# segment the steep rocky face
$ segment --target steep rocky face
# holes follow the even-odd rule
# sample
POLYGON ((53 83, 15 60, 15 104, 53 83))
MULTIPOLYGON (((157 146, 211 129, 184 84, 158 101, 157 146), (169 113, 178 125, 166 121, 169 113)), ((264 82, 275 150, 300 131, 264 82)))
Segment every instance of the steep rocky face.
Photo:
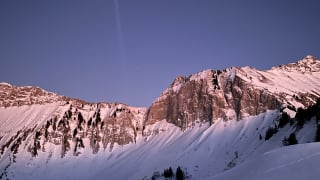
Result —
POLYGON ((256 90, 249 84, 245 82, 237 76, 231 77, 231 72, 239 71, 235 68, 231 69, 232 70, 218 71, 210 70, 204 71, 195 76, 201 77, 197 79, 193 76, 186 78, 177 78, 174 82, 160 98, 151 105, 146 114, 146 125, 151 124, 157 121, 164 119, 184 129, 196 121, 208 121, 212 123, 216 120, 220 118, 227 120, 234 119, 240 119, 249 115, 256 115, 269 109, 280 108, 280 102, 273 96, 262 90, 256 90), (177 85, 177 80, 180 83, 177 85))
POLYGON ((18 161, 18 156, 22 156, 26 159, 39 159, 47 162, 51 160, 52 156, 63 159, 72 156, 80 156, 86 154, 94 154, 106 151, 112 151, 116 147, 122 146, 131 143, 135 143, 138 136, 141 136, 142 122, 145 110, 144 108, 137 108, 118 103, 104 103, 92 104, 88 103, 80 104, 79 101, 58 102, 42 104, 36 104, 25 106, 20 106, 0 107, 0 112, 1 116, 0 121, 0 165, 2 169, 0 173, 0 179, 8 176, 8 169, 18 161))
POLYGON ((0 83, 0 115, 1 113, 0 125, 1 129, 0 134, 0 159, 4 153, 15 154, 20 150, 29 152, 32 156, 36 156, 41 152, 46 152, 53 145, 57 146, 61 148, 61 157, 63 158, 67 153, 71 153, 76 156, 80 154, 86 149, 91 149, 93 153, 107 149, 111 151, 115 145, 123 145, 136 142, 137 137, 142 128, 142 121, 145 112, 145 108, 138 108, 119 103, 90 103, 76 99, 69 98, 52 93, 36 87, 18 87, 5 83, 0 83))
POLYGON ((1 82, 0 83, 0 108, 2 107, 6 108, 9 107, 13 107, 17 106, 17 107, 25 105, 43 105, 47 104, 60 103, 60 105, 72 104, 76 107, 80 107, 86 105, 84 104, 92 106, 97 103, 92 103, 82 100, 74 98, 72 98, 64 96, 51 92, 45 90, 41 88, 32 86, 15 86, 7 83, 1 82))
POLYGON ((199 122, 206 122, 215 123, 216 119, 231 120, 240 120, 248 116, 257 115, 265 111, 287 107, 294 110, 299 107, 307 107, 315 103, 315 99, 320 96, 320 62, 313 57, 309 56, 298 62, 273 68, 267 71, 261 71, 248 67, 237 68, 235 67, 223 70, 206 70, 187 77, 177 77, 170 86, 148 109, 131 107, 120 103, 91 103, 58 95, 35 87, 18 87, 4 83, 0 83, 0 128, 0 157, 6 153, 15 153, 19 150, 28 150, 34 157, 41 151, 45 152, 52 144, 61 147, 61 158, 67 153, 71 153, 76 156, 82 153, 85 149, 89 149, 96 153, 101 150, 111 150, 117 145, 124 145, 130 143, 135 143, 138 136, 148 126, 165 119, 166 121, 184 129, 194 125, 199 122))
MULTIPOLYGON (((92 149, 92 153, 96 153, 100 150, 104 150, 108 148, 111 152, 115 144, 122 145, 136 142, 137 132, 141 126, 141 120, 144 114, 144 109, 138 108, 133 108, 123 104, 114 104, 100 103, 96 105, 83 106, 78 109, 71 106, 64 114, 61 118, 56 116, 49 120, 38 130, 39 136, 43 138, 43 148, 45 148, 45 142, 61 145, 62 158, 68 150, 72 149, 74 154, 77 155, 81 153, 83 148, 85 148, 84 141, 89 141, 90 147, 86 147, 92 149), (72 143, 74 147, 70 147, 72 143)), ((41 146, 37 147, 41 149, 41 146)))
POLYGON ((299 107, 307 107, 314 103, 319 94, 320 84, 320 62, 311 56, 307 56, 306 58, 295 63, 280 66, 268 71, 260 71, 249 67, 237 68, 235 67, 221 71, 210 70, 206 70, 188 77, 180 77, 176 78, 169 88, 163 92, 161 96, 155 101, 147 111, 145 119, 145 125, 149 125, 161 120, 166 119, 167 122, 175 124, 183 129, 188 127, 199 121, 208 121, 211 123, 220 118, 227 120, 235 119, 239 120, 247 116, 254 115, 270 110, 277 109, 283 106, 291 106, 293 109, 299 107))
POLYGON ((59 101, 62 101, 70 99, 64 96, 61 96, 51 92, 46 91, 40 88, 31 86, 23 86, 19 87, 6 83, 0 83, 0 107, 19 106, 25 105, 40 104, 51 103, 59 101))
MULTIPOLYGON (((229 112, 233 110, 235 113, 235 115, 231 116, 227 114, 221 114, 222 118, 230 120, 231 119, 241 119, 248 116, 257 115, 268 110, 272 110, 280 108, 281 102, 273 95, 267 91, 262 89, 255 88, 254 85, 245 81, 240 77, 235 74, 241 73, 241 69, 233 68, 231 74, 231 79, 224 77, 222 80, 226 78, 225 85, 220 92, 220 93, 224 95, 227 105, 225 108, 229 108, 229 112)), ((216 116, 215 119, 219 118, 219 116, 216 116)))
POLYGON ((291 72, 297 71, 302 73, 306 73, 319 72, 320 70, 320 65, 319 60, 318 60, 314 57, 310 55, 309 55, 304 58, 304 59, 297 61, 299 62, 294 63, 290 63, 286 65, 281 65, 277 67, 272 68, 275 69, 279 69, 291 72))

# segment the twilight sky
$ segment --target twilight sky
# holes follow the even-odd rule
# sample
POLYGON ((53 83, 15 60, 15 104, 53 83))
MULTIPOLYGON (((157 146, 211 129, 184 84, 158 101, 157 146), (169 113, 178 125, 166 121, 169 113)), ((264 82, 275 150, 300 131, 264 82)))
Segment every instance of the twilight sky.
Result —
POLYGON ((233 0, 79 0, 0 0, 0 80, 16 85, 34 85, 64 95, 94 102, 102 101, 113 102, 117 101, 136 106, 147 106, 166 89, 177 75, 187 76, 205 69, 223 69, 233 66, 253 66, 259 69, 268 69, 275 65, 283 64, 301 59, 309 53, 320 58, 320 1, 316 0, 233 0))

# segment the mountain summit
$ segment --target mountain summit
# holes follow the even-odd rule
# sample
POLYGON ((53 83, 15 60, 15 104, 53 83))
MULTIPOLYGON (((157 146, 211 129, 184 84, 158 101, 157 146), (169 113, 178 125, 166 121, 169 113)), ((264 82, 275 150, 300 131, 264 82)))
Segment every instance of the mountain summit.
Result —
MULTIPOLYGON (((239 174, 246 168, 252 167, 260 159, 265 159, 269 151, 275 151, 269 156, 276 157, 276 152, 293 152, 292 156, 277 162, 281 166, 296 157, 301 149, 308 147, 313 156, 320 158, 315 152, 320 149, 318 145, 303 145, 306 143, 315 141, 317 136, 320 104, 317 100, 320 96, 320 61, 311 55, 299 61, 262 71, 251 67, 233 67, 222 70, 205 70, 187 77, 177 77, 167 89, 147 108, 132 107, 122 103, 92 103, 59 95, 37 87, 27 86, 19 87, 5 83, 0 83, 0 179, 135 179, 162 178, 162 170, 167 169, 163 174, 167 177, 170 167, 177 168, 177 174, 183 172, 186 179, 227 178, 239 174), (287 147, 282 150, 283 146, 297 143, 301 144, 293 149, 287 147)), ((302 162, 311 163, 305 154, 302 162)), ((269 160, 267 165, 263 169, 273 165, 269 160)), ((260 173, 247 177, 259 177, 260 173)), ((277 173, 281 174, 281 170, 277 169, 277 173)))
POLYGON ((279 66, 266 71, 262 71, 249 67, 241 67, 243 68, 234 67, 223 70, 206 70, 187 77, 177 77, 174 81, 151 106, 148 110, 146 116, 146 124, 152 124, 157 121, 164 119, 180 127, 185 128, 190 127, 194 121, 207 121, 213 123, 220 118, 224 120, 241 119, 250 116, 257 115, 268 110, 278 109, 283 106, 292 108, 307 107, 315 103, 315 101, 320 95, 320 61, 311 56, 308 56, 298 62, 279 66))

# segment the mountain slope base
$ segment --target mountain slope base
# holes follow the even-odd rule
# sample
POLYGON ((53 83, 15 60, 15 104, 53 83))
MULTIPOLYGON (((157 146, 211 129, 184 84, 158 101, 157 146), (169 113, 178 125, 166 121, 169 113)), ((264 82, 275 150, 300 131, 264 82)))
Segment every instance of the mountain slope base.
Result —
POLYGON ((292 180, 311 179, 319 179, 320 174, 319 170, 320 154, 320 143, 310 143, 306 144, 301 144, 273 150, 257 157, 253 160, 242 164, 232 169, 221 174, 207 179, 208 180, 232 180, 236 179, 257 180, 255 179, 264 180, 275 180, 288 179, 292 180))

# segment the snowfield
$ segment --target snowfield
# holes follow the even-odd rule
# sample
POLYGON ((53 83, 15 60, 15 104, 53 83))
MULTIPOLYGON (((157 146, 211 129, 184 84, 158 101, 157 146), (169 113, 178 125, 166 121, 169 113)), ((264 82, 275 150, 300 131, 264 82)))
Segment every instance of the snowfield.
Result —
MULTIPOLYGON (((183 132, 180 128, 168 123, 164 120, 146 127, 145 132, 147 136, 138 135, 137 142, 122 146, 116 145, 112 151, 102 149, 96 154, 92 154, 88 139, 84 139, 85 148, 79 156, 74 156, 71 150, 61 159, 61 147, 47 142, 44 152, 40 151, 37 157, 32 157, 30 153, 25 153, 28 147, 20 146, 18 152, 24 152, 16 154, 15 161, 7 169, 9 179, 136 179, 151 178, 154 172, 162 173, 164 168, 171 166, 174 170, 180 165, 188 175, 189 179, 204 179, 208 178, 219 179, 234 179, 234 177, 245 177, 256 179, 262 173, 274 173, 285 174, 286 170, 280 169, 286 164, 290 164, 292 168, 299 168, 298 162, 310 164, 320 162, 308 160, 312 157, 319 158, 314 152, 319 149, 320 145, 315 144, 292 147, 282 147, 282 139, 294 130, 288 125, 280 132, 267 141, 258 139, 260 134, 264 136, 266 129, 275 123, 279 115, 279 111, 275 110, 255 116, 249 117, 240 121, 225 121, 221 120, 217 121, 211 126, 207 123, 198 123, 183 132), (247 175, 243 171, 251 166, 253 172, 247 175), (298 154, 306 148, 310 150, 310 154, 307 152, 298 154), (261 167, 255 171, 255 167, 259 167, 254 163, 261 163, 261 167), (291 155, 286 155, 287 151, 291 155), (299 160, 293 162, 293 159, 299 160)), ((1 108, 1 114, 5 115, 6 111, 10 112, 15 111, 17 120, 13 120, 14 116, 10 118, 10 122, 16 122, 12 127, 32 123, 27 121, 17 122, 19 118, 24 117, 32 119, 36 114, 29 116, 27 109, 1 108)), ((301 130, 296 136, 304 141, 312 141, 315 131, 315 118, 304 126, 309 126, 307 131, 301 130)), ((48 108, 43 109, 38 104, 31 108, 40 109, 37 111, 45 111, 47 116, 51 114, 53 109, 57 109, 57 105, 52 105, 52 110, 48 108)), ((12 155, 7 154, 7 158, 2 158, 0 163, 1 169, 6 167, 12 155)), ((39 116, 42 118, 46 119, 49 117, 39 116)))
POLYGON ((310 55, 298 62, 279 66, 266 71, 262 71, 247 67, 240 68, 234 67, 220 71, 206 70, 187 77, 177 77, 174 81, 148 109, 133 107, 120 103, 91 103, 58 95, 35 87, 18 87, 5 83, 0 83, 0 179, 50 179, 77 180, 94 179, 131 180, 151 179, 153 175, 160 179, 164 169, 172 168, 174 172, 180 166, 184 172, 186 179, 228 180, 241 179, 248 180, 319 179, 320 143, 314 143, 316 134, 320 134, 319 114, 320 104, 314 105, 320 96, 320 62, 310 55), (298 141, 297 145, 287 146, 291 135, 298 141), (271 138, 266 134, 271 131, 271 138), (306 110, 298 107, 311 108, 306 110), (288 114, 285 119, 283 112, 288 114))
POLYGON ((239 166, 218 175, 209 178, 206 180, 232 180, 236 179, 257 180, 257 179, 262 180, 279 180, 288 179, 293 180, 310 179, 319 179, 320 171, 319 173, 320 151, 320 143, 310 143, 306 144, 301 144, 285 147, 279 148, 265 153, 254 158, 254 159, 239 165, 239 166))

